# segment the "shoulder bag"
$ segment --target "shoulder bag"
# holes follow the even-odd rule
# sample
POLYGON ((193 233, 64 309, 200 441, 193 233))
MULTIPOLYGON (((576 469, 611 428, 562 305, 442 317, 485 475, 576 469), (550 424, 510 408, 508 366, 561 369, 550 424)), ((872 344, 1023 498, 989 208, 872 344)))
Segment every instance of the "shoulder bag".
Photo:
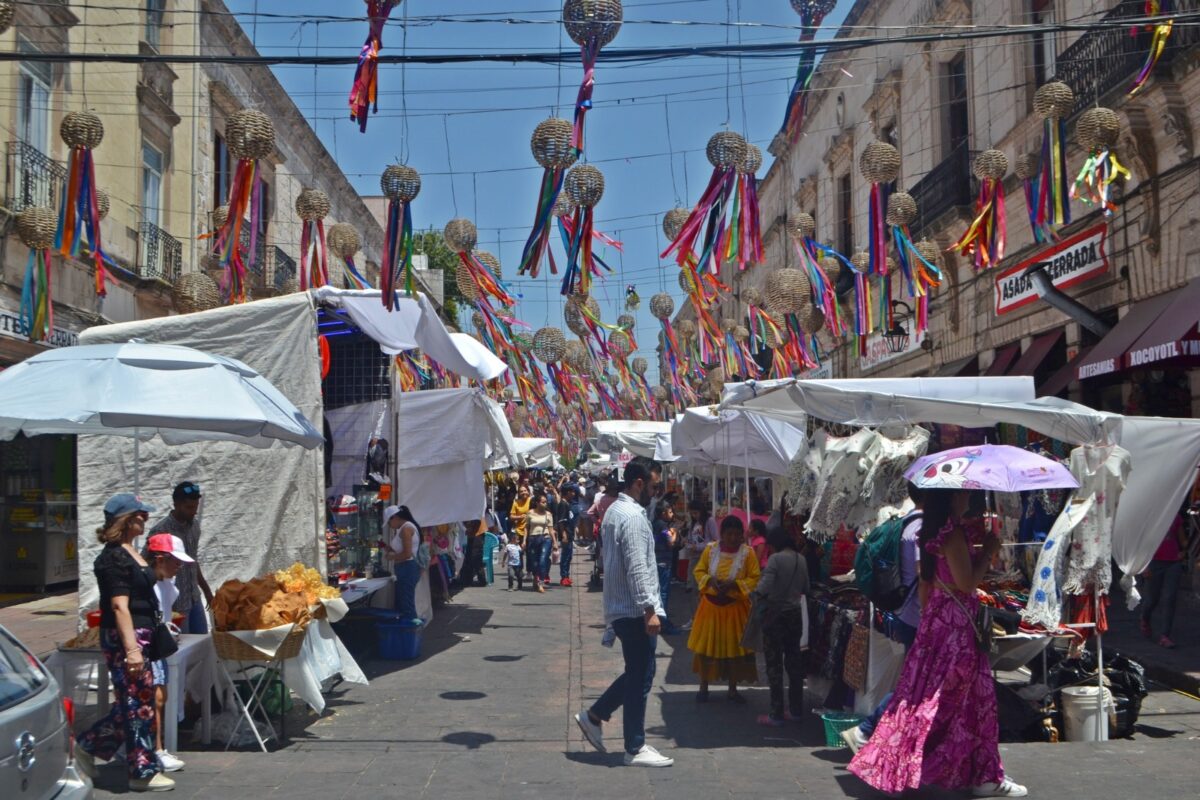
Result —
POLYGON ((988 653, 992 652, 994 648, 993 635, 993 608, 982 603, 981 602, 975 614, 971 615, 964 603, 960 600, 955 592, 938 578, 938 584, 964 612, 971 624, 976 647, 979 652, 988 653))
POLYGON ((164 620, 163 615, 156 596, 151 585, 150 595, 154 610, 155 625, 152 630, 150 643, 143 650, 143 655, 147 661, 154 661, 165 660, 178 651, 178 644, 169 626, 164 620))

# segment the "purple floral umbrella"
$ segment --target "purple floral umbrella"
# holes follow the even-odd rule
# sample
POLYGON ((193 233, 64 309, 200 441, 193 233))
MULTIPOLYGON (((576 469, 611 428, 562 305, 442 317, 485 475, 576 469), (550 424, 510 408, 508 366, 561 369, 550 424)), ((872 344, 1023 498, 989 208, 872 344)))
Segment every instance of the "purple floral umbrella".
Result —
POLYGON ((1063 465, 1037 454, 1007 445, 984 445, 957 448, 927 455, 917 460, 905 473, 905 477, 921 489, 957 489, 1011 492, 1040 489, 1078 489, 1079 483, 1063 465))

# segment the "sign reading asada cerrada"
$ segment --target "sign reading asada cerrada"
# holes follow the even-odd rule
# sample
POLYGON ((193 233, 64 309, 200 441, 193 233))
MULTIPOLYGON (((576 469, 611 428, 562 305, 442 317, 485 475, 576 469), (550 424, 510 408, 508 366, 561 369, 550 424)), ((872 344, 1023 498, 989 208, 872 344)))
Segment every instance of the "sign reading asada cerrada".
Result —
POLYGON ((995 290, 995 307, 997 315, 1009 313, 1034 301, 1039 298, 1031 278, 1023 273, 1035 263, 1050 262, 1045 270, 1056 287, 1062 289, 1107 273, 1109 265, 1105 248, 1108 225, 1102 224, 1080 232, 1029 258, 997 275, 995 290))

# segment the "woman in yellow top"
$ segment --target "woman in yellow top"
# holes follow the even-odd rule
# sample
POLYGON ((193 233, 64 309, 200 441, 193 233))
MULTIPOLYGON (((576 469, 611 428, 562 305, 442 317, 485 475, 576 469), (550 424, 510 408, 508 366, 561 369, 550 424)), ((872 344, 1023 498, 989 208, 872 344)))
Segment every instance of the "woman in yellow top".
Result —
POLYGON ((749 617, 751 605, 749 597, 759 581, 760 567, 753 550, 744 544, 744 529, 742 521, 733 515, 722 520, 719 541, 709 544, 697 560, 694 575, 701 594, 688 642, 689 649, 694 653, 693 668, 700 680, 699 702, 707 702, 710 682, 716 680, 728 680, 728 696, 732 702, 745 703, 745 699, 737 690, 738 682, 756 682, 757 673, 754 653, 741 647, 741 639, 749 617))
POLYGON ((521 485, 511 506, 510 513, 510 523, 515 542, 523 546, 527 528, 527 519, 531 505, 531 497, 529 488, 525 485, 521 485))

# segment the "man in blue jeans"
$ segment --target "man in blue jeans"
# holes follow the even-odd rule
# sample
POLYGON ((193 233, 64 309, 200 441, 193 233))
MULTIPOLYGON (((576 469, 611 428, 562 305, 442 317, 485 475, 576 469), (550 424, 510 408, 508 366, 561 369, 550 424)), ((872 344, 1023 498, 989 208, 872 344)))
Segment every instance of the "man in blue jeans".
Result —
POLYGON ((560 582, 563 587, 571 587, 570 569, 573 555, 573 547, 579 518, 584 510, 579 500, 578 489, 574 484, 567 484, 562 490, 562 497, 556 507, 555 515, 561 549, 560 560, 560 582))
POLYGON ((604 514, 601 531, 605 576, 603 594, 606 621, 621 644, 625 670, 592 706, 573 715, 588 742, 600 752, 605 752, 601 727, 623 705, 624 762, 625 766, 670 767, 674 761, 645 743, 645 708, 655 672, 655 649, 664 611, 661 607, 653 534, 643 506, 661 474, 661 468, 652 460, 638 457, 625 467, 622 492, 604 514))

